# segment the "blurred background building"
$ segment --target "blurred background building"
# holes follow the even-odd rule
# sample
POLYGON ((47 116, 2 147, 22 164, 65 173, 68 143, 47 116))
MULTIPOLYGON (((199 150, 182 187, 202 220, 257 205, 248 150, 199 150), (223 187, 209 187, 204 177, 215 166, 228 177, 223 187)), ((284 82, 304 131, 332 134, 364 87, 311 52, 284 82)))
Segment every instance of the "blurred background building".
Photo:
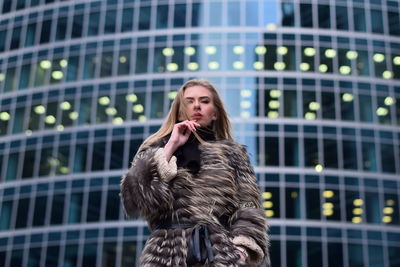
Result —
POLYGON ((188 0, 107 0, 66 1, 44 0, 1 0, 0 8, 0 266, 135 266, 149 232, 143 220, 125 220, 119 197, 119 182, 141 142, 159 127, 177 90, 187 79, 195 77, 207 78, 219 88, 233 123, 236 140, 248 146, 263 195, 265 213, 271 219, 272 266, 302 266, 389 267, 400 266, 399 194, 400 190, 400 28, 399 1, 373 0, 266 1, 258 0, 188 0))

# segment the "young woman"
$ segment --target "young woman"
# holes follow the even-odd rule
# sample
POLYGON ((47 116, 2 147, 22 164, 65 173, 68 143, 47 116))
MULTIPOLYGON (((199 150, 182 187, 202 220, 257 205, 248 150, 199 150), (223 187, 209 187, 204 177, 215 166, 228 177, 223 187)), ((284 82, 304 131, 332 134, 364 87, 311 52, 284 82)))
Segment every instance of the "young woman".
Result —
POLYGON ((177 94, 170 111, 162 127, 142 144, 133 160, 131 167, 121 182, 121 194, 126 214, 131 217, 138 215, 146 219, 152 232, 142 252, 140 266, 252 266, 269 266, 269 251, 268 228, 264 212, 260 204, 260 196, 253 170, 249 162, 248 155, 245 148, 232 140, 230 123, 220 97, 212 84, 204 80, 190 80, 184 84, 177 94))

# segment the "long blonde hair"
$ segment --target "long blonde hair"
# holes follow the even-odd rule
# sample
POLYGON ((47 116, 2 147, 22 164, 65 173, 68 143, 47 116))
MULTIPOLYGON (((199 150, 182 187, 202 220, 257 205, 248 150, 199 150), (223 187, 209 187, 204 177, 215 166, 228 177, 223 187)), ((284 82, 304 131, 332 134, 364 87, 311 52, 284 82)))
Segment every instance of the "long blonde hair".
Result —
MULTIPOLYGON (((208 89, 212 95, 212 100, 214 105, 216 116, 217 117, 213 125, 213 129, 215 133, 217 140, 226 139, 232 139, 231 126, 228 116, 220 96, 215 87, 211 83, 206 80, 202 79, 194 79, 188 81, 179 89, 175 98, 173 102, 170 110, 164 122, 158 131, 146 139, 141 147, 145 146, 150 145, 171 133, 175 124, 179 121, 180 118, 189 119, 184 109, 185 102, 183 96, 186 89, 190 87, 197 86, 202 86, 208 89)), ((203 143, 204 142, 195 132, 194 134, 199 141, 203 143)))

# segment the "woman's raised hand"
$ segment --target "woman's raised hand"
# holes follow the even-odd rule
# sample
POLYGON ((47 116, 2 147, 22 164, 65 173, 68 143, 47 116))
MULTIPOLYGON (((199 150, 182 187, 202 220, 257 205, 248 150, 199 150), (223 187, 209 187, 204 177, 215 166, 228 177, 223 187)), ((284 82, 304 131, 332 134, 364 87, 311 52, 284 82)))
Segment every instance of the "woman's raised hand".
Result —
POLYGON ((186 120, 185 121, 175 124, 171 134, 170 138, 164 148, 164 151, 166 155, 167 161, 169 161, 176 149, 186 143, 191 133, 191 132, 196 131, 196 127, 200 127, 200 124, 193 120, 192 121, 186 120))

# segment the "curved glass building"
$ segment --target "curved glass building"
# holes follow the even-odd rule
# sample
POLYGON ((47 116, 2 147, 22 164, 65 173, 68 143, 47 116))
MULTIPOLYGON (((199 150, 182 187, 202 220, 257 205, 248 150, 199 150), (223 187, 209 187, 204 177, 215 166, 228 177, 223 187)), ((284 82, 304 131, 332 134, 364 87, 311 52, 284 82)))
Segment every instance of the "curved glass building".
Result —
POLYGON ((220 91, 230 115, 237 140, 248 147, 263 196, 266 215, 270 218, 272 266, 302 266, 389 267, 400 266, 400 231, 399 204, 400 182, 400 13, 398 1, 370 0, 335 1, 215 0, 210 1, 190 0, 95 0, 77 1, 37 0, 1 0, 0 8, 0 266, 106 266, 131 267, 136 265, 149 232, 143 220, 125 220, 119 197, 119 182, 141 142, 159 127, 177 90, 185 80, 196 77, 209 79, 220 91))

